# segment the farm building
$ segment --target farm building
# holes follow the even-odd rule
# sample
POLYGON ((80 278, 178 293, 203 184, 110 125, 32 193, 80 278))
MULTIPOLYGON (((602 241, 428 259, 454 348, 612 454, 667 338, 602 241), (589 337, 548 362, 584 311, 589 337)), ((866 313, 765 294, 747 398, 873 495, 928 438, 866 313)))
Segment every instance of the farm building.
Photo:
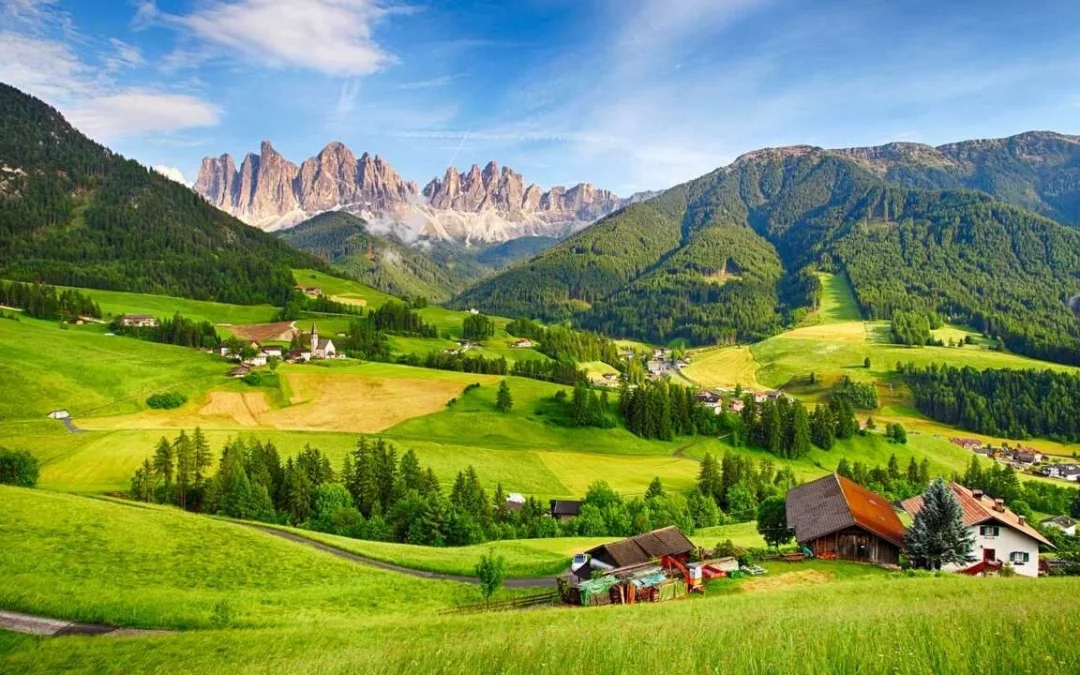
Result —
POLYGON ((615 569, 644 564, 667 557, 685 565, 690 552, 696 547, 675 525, 623 540, 597 546, 585 552, 586 564, 573 571, 574 575, 584 579, 589 579, 593 570, 609 571, 615 569))
POLYGON ((815 557, 898 565, 906 531, 887 499, 837 474, 833 474, 794 488, 787 493, 786 500, 787 523, 794 531, 799 544, 811 550, 815 557))
POLYGON ((55 410, 48 413, 48 417, 52 419, 67 419, 71 417, 70 413, 65 409, 58 409, 60 410, 55 410))
POLYGON ((241 378, 247 375, 251 372, 251 368, 245 365, 241 365, 231 369, 228 373, 228 376, 234 378, 241 378))
MULTIPOLYGON (((970 556, 972 564, 965 566, 950 565, 942 568, 973 575, 997 572, 1006 562, 1010 562, 1017 574, 1034 577, 1038 575, 1040 545, 1053 549, 1051 543, 1021 517, 1006 507, 1003 500, 991 498, 980 490, 970 490, 952 482, 949 486, 962 508, 964 525, 972 532, 975 542, 970 556)), ((902 501, 901 507, 913 517, 922 509, 923 503, 921 495, 902 501)))
POLYGON ((124 314, 121 318, 121 325, 128 327, 157 327, 157 321, 154 316, 145 314, 124 314))
POLYGON ((601 545, 575 556, 570 572, 558 579, 560 594, 566 603, 578 605, 633 604, 641 602, 655 602, 686 597, 692 584, 700 587, 700 572, 694 581, 686 565, 690 554, 695 547, 678 528, 672 526, 639 535, 628 539, 601 545))
POLYGON ((550 500, 550 515, 561 523, 571 518, 580 514, 581 501, 565 500, 550 500))

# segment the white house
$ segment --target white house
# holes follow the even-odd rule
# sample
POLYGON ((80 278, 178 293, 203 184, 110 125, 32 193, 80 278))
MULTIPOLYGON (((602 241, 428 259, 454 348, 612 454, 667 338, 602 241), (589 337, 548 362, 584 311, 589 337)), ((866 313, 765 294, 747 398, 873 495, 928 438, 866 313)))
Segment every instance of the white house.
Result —
POLYGON ((265 346, 262 351, 264 355, 268 358, 281 358, 282 354, 282 348, 279 346, 265 346))
POLYGON ((54 419, 67 419, 71 417, 68 411, 64 409, 58 409, 60 410, 55 410, 49 413, 47 417, 54 419))
POLYGON ((1042 521, 1043 527, 1051 527, 1059 530, 1068 536, 1076 536, 1076 531, 1077 521, 1067 516, 1057 516, 1042 521))
POLYGON ((1073 464, 1049 464, 1042 469, 1042 474, 1047 477, 1056 478, 1072 482, 1077 482, 1080 478, 1080 466, 1073 464))
POLYGON ((261 352, 243 361, 245 365, 256 367, 263 366, 267 365, 267 358, 265 354, 261 352))
MULTIPOLYGON (((968 574, 976 574, 996 571, 1006 562, 1010 563, 1018 575, 1038 577, 1040 546, 1054 548, 1051 543, 1020 516, 1008 509, 1002 500, 988 497, 980 490, 973 491, 951 482, 950 487, 962 507, 964 523, 976 537, 970 557, 974 560, 967 565, 951 565, 943 568, 968 574)), ((903 501, 901 506, 912 518, 922 509, 923 501, 921 495, 903 501)))
POLYGON ((157 327, 157 321, 154 316, 146 314, 124 314, 121 318, 121 324, 126 327, 157 327))

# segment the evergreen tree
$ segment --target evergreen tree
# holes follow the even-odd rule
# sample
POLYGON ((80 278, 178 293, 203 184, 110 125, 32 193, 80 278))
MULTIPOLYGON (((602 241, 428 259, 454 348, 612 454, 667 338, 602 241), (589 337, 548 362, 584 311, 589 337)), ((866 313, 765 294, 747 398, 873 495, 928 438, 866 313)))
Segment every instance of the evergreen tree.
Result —
POLYGON ((923 507, 916 515, 906 538, 907 547, 913 559, 923 566, 936 571, 946 564, 966 564, 974 559, 971 554, 974 544, 974 536, 964 523, 962 508, 952 491, 940 477, 932 483, 923 494, 923 507))
POLYGON ((698 489, 702 494, 711 498, 715 503, 719 504, 723 497, 724 487, 722 479, 721 468, 711 453, 706 453, 700 465, 698 481, 698 489))
POLYGON ((666 493, 664 489, 660 478, 657 476, 651 481, 645 494, 646 499, 662 498, 666 496, 666 493))
POLYGON ((508 382, 505 379, 500 382, 497 394, 496 407, 499 412, 504 413, 509 413, 513 406, 513 401, 508 382))
POLYGON ((801 402, 796 401, 793 406, 791 440, 789 446, 789 457, 794 458, 798 458, 803 457, 809 453, 811 449, 811 434, 809 418, 805 408, 801 402))
POLYGON ((192 438, 192 442, 194 451, 194 460, 193 465, 195 486, 201 486, 207 478, 206 470, 212 466, 213 460, 212 452, 209 443, 206 438, 200 427, 196 427, 192 438))
POLYGON ((164 481, 165 495, 167 501, 171 492, 171 487, 174 475, 174 452, 173 447, 164 436, 159 442, 154 454, 153 463, 154 470, 157 477, 164 481))
POLYGON ((188 488, 194 478, 195 466, 195 450, 191 440, 182 429, 174 443, 173 449, 176 460, 176 476, 178 505, 184 510, 187 506, 187 500, 188 488))

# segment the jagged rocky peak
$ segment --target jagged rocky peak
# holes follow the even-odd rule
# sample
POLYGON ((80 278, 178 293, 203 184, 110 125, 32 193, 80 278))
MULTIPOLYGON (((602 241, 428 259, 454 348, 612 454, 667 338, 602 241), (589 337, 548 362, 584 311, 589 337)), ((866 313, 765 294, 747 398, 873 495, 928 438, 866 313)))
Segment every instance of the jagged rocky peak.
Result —
POLYGON ((267 229, 289 227, 312 215, 337 208, 361 213, 372 221, 384 221, 405 239, 412 237, 460 238, 499 241, 525 235, 559 236, 626 205, 626 201, 584 182, 571 188, 556 187, 546 193, 537 184, 527 184, 521 174, 492 160, 482 166, 474 164, 463 170, 449 166, 442 177, 434 178, 420 191, 415 182, 404 180, 383 157, 365 152, 358 158, 340 140, 327 144, 320 152, 297 167, 276 151, 268 140, 262 143, 258 154, 247 154, 238 170, 229 155, 204 159, 194 188, 211 203, 253 225, 267 229))

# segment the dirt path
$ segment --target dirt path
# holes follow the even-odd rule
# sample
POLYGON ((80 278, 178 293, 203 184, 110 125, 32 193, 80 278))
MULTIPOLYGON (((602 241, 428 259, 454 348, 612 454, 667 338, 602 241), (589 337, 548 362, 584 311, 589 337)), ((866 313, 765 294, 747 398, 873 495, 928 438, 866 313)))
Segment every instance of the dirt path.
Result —
POLYGON ((75 434, 84 432, 84 430, 77 427, 74 423, 73 418, 67 417, 62 419, 62 421, 70 433, 75 434))
MULTIPOLYGON (((409 568, 366 557, 331 546, 285 531, 254 525, 244 524, 265 533, 282 538, 298 544, 305 545, 350 561, 412 576, 414 577, 474 584, 480 583, 477 577, 447 574, 409 568)), ((541 588, 552 588, 557 585, 554 577, 507 579, 504 583, 504 587, 518 589, 541 588)))
POLYGON ((0 630, 6 630, 19 633, 42 636, 82 635, 103 635, 107 634, 121 636, 166 634, 172 632, 163 630, 122 628, 110 625, 81 623, 49 618, 14 612, 0 611, 0 630))

